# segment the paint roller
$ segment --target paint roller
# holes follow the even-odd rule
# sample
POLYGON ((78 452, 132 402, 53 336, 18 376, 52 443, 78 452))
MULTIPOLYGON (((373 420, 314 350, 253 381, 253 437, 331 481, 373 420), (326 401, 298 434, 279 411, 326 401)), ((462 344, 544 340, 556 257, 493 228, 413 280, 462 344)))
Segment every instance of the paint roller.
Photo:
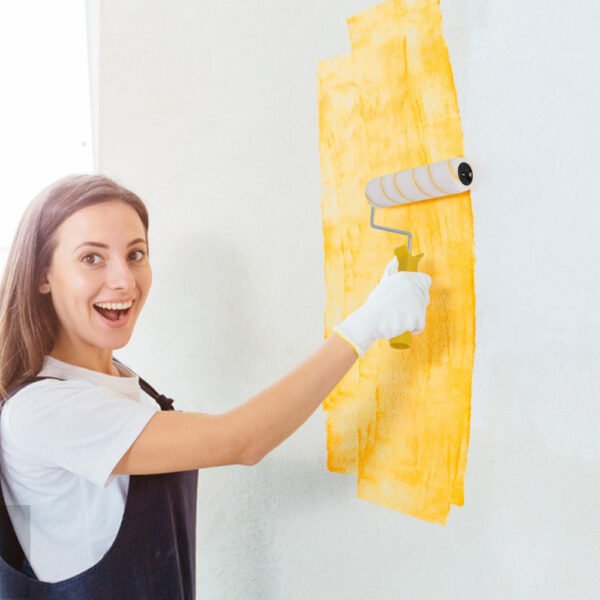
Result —
MULTIPOLYGON (((417 271, 418 262, 425 254, 412 255, 412 234, 408 231, 381 226, 374 223, 374 213, 377 208, 388 208, 463 193, 469 189, 473 180, 472 168, 462 156, 397 172, 372 179, 366 185, 365 194, 371 209, 370 225, 374 228, 407 236, 407 244, 394 249, 398 264, 398 271, 417 271)), ((412 339, 411 333, 407 331, 389 340, 391 347, 395 349, 406 349, 410 347, 412 339)))

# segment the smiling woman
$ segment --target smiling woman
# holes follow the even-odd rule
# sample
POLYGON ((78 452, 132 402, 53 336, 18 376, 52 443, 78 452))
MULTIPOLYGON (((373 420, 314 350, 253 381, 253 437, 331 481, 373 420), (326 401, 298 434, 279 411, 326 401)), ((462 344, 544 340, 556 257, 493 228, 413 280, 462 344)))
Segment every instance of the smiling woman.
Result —
POLYGON ((41 294, 51 294, 53 308, 59 318, 60 326, 50 355, 69 363, 113 375, 112 351, 127 344, 132 334, 134 324, 144 304, 150 289, 152 274, 146 251, 147 245, 145 228, 135 208, 116 198, 85 206, 64 220, 54 233, 55 241, 51 264, 44 269, 44 277, 40 287, 41 294), (78 243, 89 237, 106 241, 78 243), (90 253, 90 247, 100 248, 90 253))
POLYGON ((146 207, 138 196, 107 177, 100 175, 77 175, 63 178, 42 190, 30 204, 21 220, 11 248, 0 288, 0 398, 21 381, 38 373, 42 368, 45 354, 84 368, 115 375, 111 350, 126 346, 151 287, 152 275, 149 259, 148 235, 149 219, 146 207), (134 302, 124 319, 114 320, 114 309, 124 309, 111 303, 134 302), (106 314, 102 315, 93 306, 98 303, 110 303, 106 314))
MULTIPOLYGON (((103 175, 70 175, 43 189, 30 203, 17 228, 0 287, 0 455, 2 463, 0 505, 0 598, 19 597, 70 600, 95 597, 115 597, 113 586, 125 597, 193 598, 194 590, 196 481, 199 462, 190 449, 197 445, 203 428, 209 426, 213 435, 220 435, 219 420, 177 411, 171 400, 157 393, 147 382, 112 356, 113 350, 127 345, 152 283, 148 241, 149 217, 144 203, 136 194, 103 175), (151 511, 163 516, 148 530, 147 514, 151 511), (152 476, 131 479, 129 475, 143 472, 152 476), (171 450, 182 444, 181 454, 171 450)), ((222 444, 219 460, 236 461, 238 444, 222 444)))
POLYGON ((391 261, 369 299, 343 322, 345 337, 334 335, 292 371, 239 406, 220 415, 177 410, 172 400, 158 393, 134 371, 112 357, 112 351, 127 344, 152 284, 148 242, 149 217, 141 198, 103 175, 77 175, 64 178, 42 190, 28 207, 18 227, 0 286, 0 501, 0 596, 50 600, 78 600, 82 598, 164 598, 186 600, 195 598, 195 542, 198 469, 229 465, 254 465, 304 423, 356 361, 378 338, 423 331, 431 281, 426 273, 390 272, 391 261))

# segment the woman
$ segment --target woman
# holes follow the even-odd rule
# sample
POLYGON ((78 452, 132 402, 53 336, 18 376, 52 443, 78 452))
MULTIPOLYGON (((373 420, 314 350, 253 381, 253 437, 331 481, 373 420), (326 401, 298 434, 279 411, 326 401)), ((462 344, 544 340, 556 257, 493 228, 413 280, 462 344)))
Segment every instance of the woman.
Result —
POLYGON ((378 338, 393 338, 407 330, 417 334, 424 328, 431 278, 423 273, 398 273, 395 259, 389 263, 379 283, 362 306, 337 326, 322 346, 286 376, 235 409, 218 415, 173 410, 172 400, 160 395, 133 371, 113 358, 112 351, 127 345, 152 283, 148 240, 149 214, 138 196, 102 175, 67 176, 44 189, 27 208, 13 241, 0 288, 0 439, 1 489, 6 506, 0 548, 0 598, 19 592, 34 598, 194 598, 196 480, 199 468, 228 465, 254 465, 304 423, 350 368, 378 338))

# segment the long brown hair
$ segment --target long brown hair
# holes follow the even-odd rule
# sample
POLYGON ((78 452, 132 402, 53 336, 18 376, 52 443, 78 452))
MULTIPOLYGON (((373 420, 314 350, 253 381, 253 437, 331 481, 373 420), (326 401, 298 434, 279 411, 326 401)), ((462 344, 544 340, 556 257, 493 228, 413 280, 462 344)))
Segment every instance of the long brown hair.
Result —
POLYGON ((12 243, 0 285, 0 408, 12 389, 27 379, 36 375, 43 367, 44 356, 52 350, 58 331, 59 322, 49 294, 41 294, 39 289, 45 270, 49 268, 57 243, 55 231, 73 213, 88 206, 109 201, 122 201, 137 211, 148 235, 149 219, 145 204, 137 195, 106 176, 81 174, 64 177, 47 186, 33 198, 21 219, 12 243))

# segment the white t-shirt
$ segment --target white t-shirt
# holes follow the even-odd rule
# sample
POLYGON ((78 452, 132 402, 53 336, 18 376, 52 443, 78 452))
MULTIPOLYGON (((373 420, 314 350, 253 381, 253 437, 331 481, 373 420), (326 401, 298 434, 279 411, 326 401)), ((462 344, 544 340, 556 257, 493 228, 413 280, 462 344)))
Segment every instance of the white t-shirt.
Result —
POLYGON ((7 400, 0 414, 0 479, 3 493, 15 532, 36 575, 42 581, 55 582, 76 575, 97 563, 113 543, 122 521, 129 484, 129 475, 111 475, 113 469, 160 407, 155 400, 140 389, 138 375, 113 362, 122 376, 113 376, 65 363, 47 355, 42 370, 37 374, 69 379, 65 381, 49 379, 29 384, 7 400))

